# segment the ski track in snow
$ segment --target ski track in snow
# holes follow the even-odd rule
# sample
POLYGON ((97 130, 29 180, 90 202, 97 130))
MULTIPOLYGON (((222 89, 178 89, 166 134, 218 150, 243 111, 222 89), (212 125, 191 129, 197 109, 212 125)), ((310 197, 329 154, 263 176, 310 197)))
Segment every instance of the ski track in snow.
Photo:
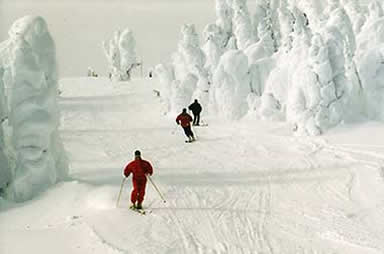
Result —
MULTIPOLYGON (((131 83, 111 84, 107 79, 70 79, 62 81, 62 98, 60 102, 62 114, 62 136, 71 161, 71 179, 67 182, 59 184, 36 199, 25 204, 0 210, 0 243, 0 253, 19 253, 23 246, 16 247, 11 244, 21 237, 29 237, 31 233, 43 237, 42 228, 52 235, 49 241, 64 253, 109 253, 113 254, 130 253, 260 253, 267 254, 290 253, 314 254, 327 253, 384 253, 384 201, 384 145, 360 144, 337 144, 330 141, 331 137, 301 138, 287 135, 273 124, 258 123, 251 125, 247 121, 231 124, 208 117, 209 127, 194 128, 199 141, 185 145, 182 130, 174 128, 174 118, 162 116, 160 102, 152 95, 153 86, 158 85, 152 80, 135 80, 131 83), (145 205, 153 211, 143 217, 128 210, 131 185, 129 178, 124 188, 119 208, 114 207, 122 178, 122 169, 132 158, 133 150, 140 148, 144 158, 151 161, 155 169, 153 178, 168 201, 165 205, 148 182, 145 205), (59 232, 70 239, 71 231, 79 240, 60 241, 55 235, 59 232), (70 249, 71 242, 76 242, 78 248, 70 249)), ((23 249, 38 253, 51 253, 49 248, 38 247, 27 241, 23 249)))

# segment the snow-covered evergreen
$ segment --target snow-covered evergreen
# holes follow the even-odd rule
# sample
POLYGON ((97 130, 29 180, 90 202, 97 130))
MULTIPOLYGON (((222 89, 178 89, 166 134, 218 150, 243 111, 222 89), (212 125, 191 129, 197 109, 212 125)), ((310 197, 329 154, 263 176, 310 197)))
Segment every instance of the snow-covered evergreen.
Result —
POLYGON ((233 26, 234 30, 233 32, 235 36, 237 39, 237 45, 239 49, 243 50, 245 49, 253 43, 255 42, 254 33, 253 29, 252 28, 252 23, 246 2, 246 0, 234 0, 233 3, 233 26))
POLYGON ((248 106, 246 98, 251 91, 250 88, 250 77, 248 69, 248 60, 245 54, 239 50, 230 50, 223 55, 214 75, 213 84, 210 90, 210 112, 219 114, 229 120, 238 119, 245 115, 248 110, 248 106))
POLYGON ((216 17, 217 15, 216 25, 220 28, 223 33, 223 36, 222 43, 221 47, 226 47, 230 39, 233 35, 233 27, 232 23, 233 11, 231 7, 228 3, 227 0, 216 0, 216 17))
POLYGON ((44 19, 40 17, 27 16, 16 21, 9 31, 10 38, 2 44, 6 46, 2 49, 4 75, 2 80, 5 84, 5 95, 8 101, 7 113, 8 119, 2 126, 7 130, 6 134, 10 139, 5 138, 5 145, 11 171, 11 181, 6 191, 9 198, 19 201, 28 200, 49 186, 66 177, 68 169, 67 160, 58 131, 59 121, 59 113, 57 103, 58 89, 57 85, 58 79, 55 46, 44 19))
POLYGON ((134 38, 133 33, 130 29, 126 29, 121 32, 120 30, 115 32, 113 38, 108 41, 104 41, 103 44, 104 52, 109 64, 109 70, 111 78, 116 81, 128 81, 131 79, 132 71, 138 64, 137 62, 136 49, 135 50, 136 43, 134 38))

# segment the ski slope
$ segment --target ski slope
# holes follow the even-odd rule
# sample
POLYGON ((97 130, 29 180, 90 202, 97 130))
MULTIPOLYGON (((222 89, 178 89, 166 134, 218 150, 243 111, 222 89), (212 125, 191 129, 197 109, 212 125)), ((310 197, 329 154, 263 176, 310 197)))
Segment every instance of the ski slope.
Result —
POLYGON ((156 80, 135 80, 130 83, 111 84, 108 79, 76 78, 62 80, 60 104, 62 115, 61 133, 71 164, 70 179, 53 187, 33 200, 19 205, 0 201, 0 254, 39 253, 74 254, 169 253, 293 253, 318 254, 322 253, 371 254, 384 252, 384 143, 383 124, 375 123, 341 127, 321 137, 292 137, 289 125, 273 122, 260 122, 249 118, 237 123, 229 123, 213 118, 203 118, 210 126, 194 128, 198 141, 191 144, 185 144, 182 130, 176 126, 173 116, 164 116, 160 100, 152 92, 158 85, 156 80), (140 148, 144 158, 152 162, 155 171, 153 178, 168 202, 164 205, 149 181, 144 206, 153 212, 144 216, 128 210, 131 179, 125 184, 119 208, 115 208, 122 177, 122 171, 127 162, 133 159, 133 152, 140 148))

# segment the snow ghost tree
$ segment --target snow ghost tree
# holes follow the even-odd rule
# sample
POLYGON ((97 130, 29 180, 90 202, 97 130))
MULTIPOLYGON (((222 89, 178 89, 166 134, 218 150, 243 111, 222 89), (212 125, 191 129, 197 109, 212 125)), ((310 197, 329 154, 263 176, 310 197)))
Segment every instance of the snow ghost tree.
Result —
POLYGON ((206 56, 206 61, 204 67, 207 70, 208 74, 208 79, 211 83, 212 79, 212 76, 219 62, 220 58, 223 53, 224 49, 222 46, 223 36, 221 29, 215 24, 210 24, 205 27, 203 34, 205 43, 202 48, 206 56))
POLYGON ((263 0, 262 2, 258 1, 256 5, 252 19, 252 24, 254 31, 255 42, 256 41, 260 40, 259 39, 257 30, 260 22, 266 19, 267 15, 267 11, 266 9, 267 7, 265 2, 263 0))
POLYGON ((230 5, 229 6, 226 0, 216 0, 216 17, 217 15, 216 25, 222 30, 223 34, 223 38, 221 47, 226 47, 230 39, 233 35, 232 27, 232 23, 233 11, 230 5))
POLYGON ((137 64, 135 48, 136 43, 131 30, 127 29, 121 33, 121 34, 119 42, 120 58, 121 61, 120 66, 121 70, 122 80, 130 80, 131 78, 131 73, 133 69, 136 65, 137 64))
POLYGON ((249 12, 247 7, 246 0, 234 0, 233 2, 233 6, 234 14, 233 19, 234 35, 236 36, 237 40, 237 45, 239 49, 243 50, 255 42, 254 33, 253 29, 252 28, 252 24, 249 12))
POLYGON ((357 39, 358 45, 355 59, 364 92, 364 107, 365 115, 370 119, 384 121, 384 98, 383 94, 384 90, 384 85, 383 81, 384 73, 383 63, 384 51, 384 18, 378 15, 376 19, 372 19, 364 25, 362 30, 357 39))
POLYGON ((329 58, 330 56, 327 46, 320 35, 316 34, 312 39, 312 44, 310 48, 309 59, 308 64, 299 68, 297 72, 294 74, 293 83, 289 90, 287 109, 287 120, 295 125, 297 133, 300 135, 306 134, 311 135, 319 135, 326 129, 335 125, 341 120, 342 114, 342 105, 338 94, 336 85, 334 81, 334 75, 332 65, 329 58))
POLYGON ((173 113, 177 113, 179 112, 189 104, 192 99, 193 92, 195 91, 198 80, 196 76, 190 73, 181 81, 179 80, 175 80, 172 85, 171 90, 171 112, 173 113))
POLYGON ((136 58, 136 54, 135 47, 136 43, 131 30, 126 29, 122 32, 116 31, 113 38, 107 42, 103 42, 104 52, 107 58, 108 62, 110 66, 110 75, 113 80, 118 81, 128 81, 131 79, 132 71, 138 64, 136 58))
POLYGON ((360 1, 350 0, 345 0, 344 7, 352 23, 354 33, 356 35, 360 33, 362 28, 366 21, 366 17, 365 17, 363 9, 359 2, 360 1))
POLYGON ((27 16, 15 22, 9 32, 10 39, 6 41, 6 52, 1 55, 6 55, 6 59, 3 63, 9 77, 6 81, 8 104, 8 126, 12 129, 11 133, 10 148, 16 161, 13 163, 11 184, 7 190, 9 197, 19 201, 28 200, 45 188, 65 178, 68 170, 67 161, 61 140, 58 132, 59 116, 57 101, 57 81, 58 83, 55 47, 54 42, 49 32, 45 21, 40 17, 27 16))
POLYGON ((187 24, 182 27, 182 36, 181 40, 178 45, 178 50, 174 56, 173 63, 175 67, 175 73, 176 79, 181 80, 185 78, 189 73, 193 74, 198 77, 203 70, 206 59, 205 55, 199 45, 199 40, 197 32, 196 34, 195 26, 191 24, 187 24))
MULTIPOLYGON (((182 37, 178 45, 178 51, 173 56, 173 62, 175 78, 177 87, 172 87, 173 93, 172 100, 177 98, 178 103, 171 103, 171 112, 177 112, 181 109, 173 107, 175 106, 183 104, 183 108, 190 103, 195 89, 197 88, 197 83, 208 82, 208 74, 204 67, 206 61, 206 57, 199 45, 199 39, 195 29, 195 26, 191 24, 187 24, 182 27, 182 37), (186 100, 182 104, 181 102, 182 98, 186 100), (195 88, 191 89, 191 87, 195 88)), ((201 89, 205 91, 205 88, 201 89)), ((206 87, 202 85, 201 87, 206 87)))
POLYGON ((268 75, 263 80, 265 88, 262 95, 259 113, 262 118, 272 120, 285 119, 287 103, 289 95, 288 92, 292 85, 294 76, 293 74, 302 63, 307 59, 311 33, 308 27, 303 13, 297 7, 293 7, 290 11, 292 14, 293 22, 292 31, 289 35, 292 39, 291 49, 289 51, 281 50, 278 55, 276 55, 277 60, 275 65, 271 65, 268 75))
POLYGON ((378 19, 384 16, 384 13, 383 8, 380 1, 376 0, 373 0, 368 6, 369 11, 369 15, 368 18, 367 23, 375 22, 378 19))
POLYGON ((282 5, 278 10, 278 13, 280 22, 281 42, 281 46, 283 51, 287 52, 291 50, 292 48, 293 37, 292 36, 294 21, 294 17, 290 10, 288 9, 286 5, 282 5))
POLYGON ((246 49, 245 52, 249 59, 250 63, 254 63, 259 60, 263 58, 272 56, 275 51, 275 49, 273 37, 271 33, 270 26, 268 25, 266 20, 264 20, 259 23, 258 30, 259 41, 258 42, 253 44, 246 49))
POLYGON ((0 66, 0 197, 9 185, 11 181, 12 176, 11 171, 11 167, 10 163, 11 159, 7 153, 7 147, 11 145, 7 141, 7 136, 6 138, 7 133, 5 132, 6 124, 8 116, 8 107, 6 101, 5 88, 3 78, 4 73, 4 69, 0 66))
POLYGON ((162 100, 164 106, 164 110, 165 112, 169 112, 171 108, 170 104, 171 92, 172 87, 171 86, 173 81, 175 80, 173 66, 164 64, 160 64, 155 67, 156 76, 159 78, 160 84, 160 96, 162 100))
POLYGON ((107 42, 105 40, 103 43, 104 52, 107 58, 107 60, 109 64, 109 73, 111 78, 116 81, 120 81, 121 79, 120 72, 121 74, 120 67, 120 53, 118 47, 118 43, 120 35, 120 31, 116 31, 113 38, 107 42))
POLYGON ((247 97, 251 91, 250 86, 250 78, 248 70, 248 60, 245 54, 241 51, 232 50, 225 53, 222 57, 214 75, 213 84, 210 91, 210 112, 215 112, 229 120, 234 120, 242 117, 248 112, 247 97))

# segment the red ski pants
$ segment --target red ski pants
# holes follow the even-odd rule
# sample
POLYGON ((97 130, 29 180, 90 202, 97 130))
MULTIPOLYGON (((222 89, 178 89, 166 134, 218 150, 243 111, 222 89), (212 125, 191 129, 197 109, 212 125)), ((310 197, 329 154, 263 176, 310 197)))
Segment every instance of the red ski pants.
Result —
POLYGON ((131 202, 135 204, 137 200, 138 204, 140 204, 143 202, 144 198, 146 185, 147 179, 146 178, 142 179, 133 179, 133 189, 131 195, 131 202))

